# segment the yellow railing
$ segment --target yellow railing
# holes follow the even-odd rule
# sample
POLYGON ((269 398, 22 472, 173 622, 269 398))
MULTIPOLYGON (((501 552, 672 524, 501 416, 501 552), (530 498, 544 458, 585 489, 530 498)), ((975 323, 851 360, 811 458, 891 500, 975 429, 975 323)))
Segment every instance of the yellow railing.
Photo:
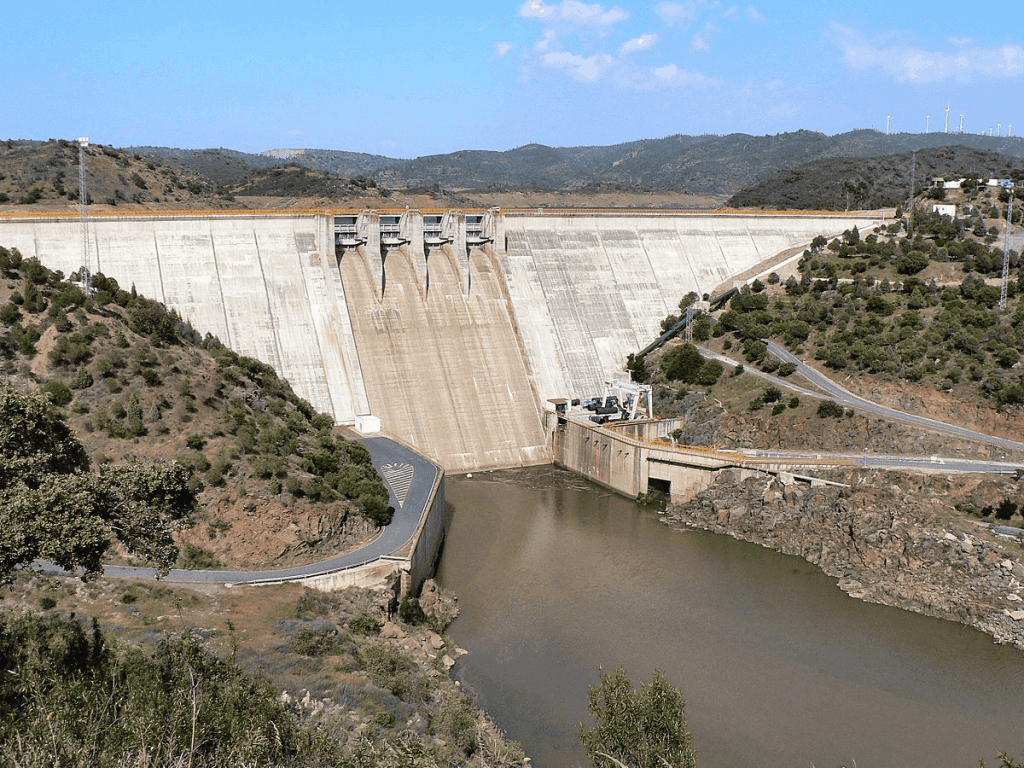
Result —
POLYGON ((626 424, 606 425, 622 437, 657 449, 689 454, 693 454, 742 466, 759 465, 816 466, 836 466, 849 467, 856 466, 856 462, 846 457, 823 458, 768 456, 754 456, 738 451, 728 451, 702 446, 672 443, 659 438, 654 440, 625 433, 626 424))
MULTIPOLYGON (((425 215, 442 215, 454 210, 475 214, 485 214, 489 208, 375 208, 361 207, 357 208, 291 209, 190 209, 172 210, 148 209, 117 210, 88 208, 87 215, 89 219, 153 218, 276 217, 281 216, 358 215, 367 210, 383 215, 400 215, 409 210, 416 210, 425 215)), ((847 213, 832 211, 793 210, 689 209, 584 208, 518 208, 501 210, 507 216, 541 215, 545 216, 578 217, 611 215, 626 217, 657 216, 772 216, 879 218, 876 212, 847 213)), ((0 219, 65 220, 79 219, 81 214, 76 207, 61 211, 0 211, 0 219)))

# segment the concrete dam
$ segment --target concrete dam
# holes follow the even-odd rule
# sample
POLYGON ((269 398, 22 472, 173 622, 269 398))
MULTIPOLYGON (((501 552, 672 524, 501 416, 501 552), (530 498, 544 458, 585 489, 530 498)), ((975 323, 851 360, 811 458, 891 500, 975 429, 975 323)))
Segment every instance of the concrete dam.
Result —
POLYGON ((77 215, 24 216, 10 213, 0 217, 0 243, 69 276, 84 265, 173 308, 203 334, 209 332, 236 351, 273 365, 303 398, 344 424, 381 422, 381 432, 405 442, 453 472, 546 463, 552 459, 541 419, 548 398, 599 395, 607 378, 660 333, 660 322, 691 289, 701 294, 789 248, 802 246, 821 233, 828 238, 856 225, 862 230, 878 223, 877 215, 751 215, 680 212, 492 212, 434 212, 316 211, 89 214, 85 228, 77 215))

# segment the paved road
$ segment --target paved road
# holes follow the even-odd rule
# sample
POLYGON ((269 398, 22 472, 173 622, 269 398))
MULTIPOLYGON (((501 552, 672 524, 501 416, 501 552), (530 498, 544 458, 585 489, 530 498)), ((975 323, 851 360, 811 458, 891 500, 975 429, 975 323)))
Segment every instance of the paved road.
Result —
MULTIPOLYGON (((373 463, 384 478, 389 491, 389 502, 396 510, 392 522, 384 528, 378 537, 364 547, 321 562, 281 569, 252 571, 204 570, 190 570, 172 569, 165 580, 198 583, 267 583, 301 578, 339 571, 368 563, 401 549, 412 538, 428 508, 430 492, 442 472, 439 467, 403 445, 382 436, 360 440, 370 452, 373 463)), ((123 577, 156 577, 156 569, 119 566, 105 566, 104 575, 123 577)), ((55 572, 61 570, 50 564, 36 564, 45 570, 55 572)))
MULTIPOLYGON (((165 578, 169 581, 200 583, 267 583, 302 578, 339 571, 368 563, 397 551, 411 539, 427 511, 430 491, 441 474, 439 467, 408 448, 388 438, 376 437, 362 440, 389 488, 389 503, 397 510, 392 523, 385 527, 379 536, 363 548, 321 562, 284 569, 252 571, 210 571, 173 569, 165 578)), ((767 342, 769 351, 782 361, 794 363, 801 374, 839 404, 886 418, 1006 448, 1024 451, 1024 444, 881 406, 851 393, 773 342, 767 342)), ((1016 473, 1020 464, 942 457, 916 457, 867 454, 839 454, 811 452, 739 451, 745 455, 786 460, 840 458, 850 460, 860 466, 933 472, 1016 473)), ((785 379, 750 368, 746 370, 780 387, 809 397, 822 398, 823 394, 796 385, 785 379)), ((104 575, 126 577, 156 577, 156 569, 106 566, 104 575)), ((735 367, 739 361, 700 347, 701 354, 735 367)), ((40 563, 35 566, 51 572, 61 570, 54 566, 40 563)))
MULTIPOLYGON (((889 408, 869 401, 850 392, 774 342, 766 341, 769 352, 781 361, 795 364, 798 372, 813 384, 825 392, 827 396, 845 407, 854 408, 884 418, 1012 450, 1024 451, 1024 443, 989 435, 959 426, 889 408)), ((795 385, 785 379, 750 368, 746 370, 775 384, 811 397, 822 398, 821 394, 795 385)), ((728 365, 739 365, 737 361, 701 347, 701 355, 716 359, 728 365)))

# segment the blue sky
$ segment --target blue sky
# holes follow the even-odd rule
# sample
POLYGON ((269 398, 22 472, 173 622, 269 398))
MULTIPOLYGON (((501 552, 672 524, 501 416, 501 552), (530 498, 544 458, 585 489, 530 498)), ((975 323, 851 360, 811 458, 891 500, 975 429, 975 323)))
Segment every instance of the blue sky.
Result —
POLYGON ((950 130, 958 129, 962 113, 964 131, 1024 135, 1024 7, 1017 3, 973 7, 945 2, 862 1, 834 6, 820 2, 719 2, 715 0, 601 3, 530 0, 399 2, 180 2, 173 4, 134 2, 58 3, 42 6, 20 3, 2 13, 6 81, 0 88, 0 137, 46 139, 82 136, 117 146, 225 147, 252 152, 285 147, 317 147, 408 157, 470 149, 502 150, 534 142, 555 146, 602 145, 667 135, 739 132, 760 135, 807 129, 833 134, 857 128, 885 129, 888 115, 892 132, 921 131, 943 131, 948 105, 950 130))

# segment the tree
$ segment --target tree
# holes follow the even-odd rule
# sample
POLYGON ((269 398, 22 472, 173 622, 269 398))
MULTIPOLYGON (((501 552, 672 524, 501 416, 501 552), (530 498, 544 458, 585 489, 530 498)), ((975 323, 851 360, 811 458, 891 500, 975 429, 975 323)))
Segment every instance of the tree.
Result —
POLYGON ((694 383, 700 371, 704 364, 704 360, 697 349, 691 344, 684 344, 674 348, 664 355, 661 362, 662 370, 666 377, 672 380, 678 380, 688 383, 694 383))
POLYGON ((687 768, 696 765, 697 756, 685 720, 685 702, 679 690, 670 684, 661 670, 654 669, 651 685, 641 684, 639 691, 633 689, 631 682, 621 666, 612 675, 600 670, 600 685, 589 687, 589 709, 596 725, 590 729, 580 726, 580 738, 596 768, 612 768, 618 766, 633 768, 687 768))
POLYGON ((196 503, 195 493, 188 488, 189 470, 177 463, 132 462, 103 466, 98 473, 89 471, 89 456, 75 435, 43 395, 22 395, 11 386, 0 386, 0 585, 12 581, 15 570, 42 557, 68 570, 83 568, 87 576, 101 572, 103 558, 115 537, 130 553, 154 564, 165 575, 177 557, 172 532, 188 525, 196 503))

